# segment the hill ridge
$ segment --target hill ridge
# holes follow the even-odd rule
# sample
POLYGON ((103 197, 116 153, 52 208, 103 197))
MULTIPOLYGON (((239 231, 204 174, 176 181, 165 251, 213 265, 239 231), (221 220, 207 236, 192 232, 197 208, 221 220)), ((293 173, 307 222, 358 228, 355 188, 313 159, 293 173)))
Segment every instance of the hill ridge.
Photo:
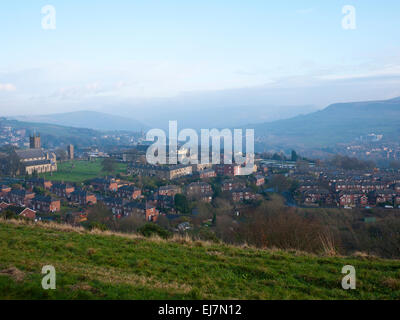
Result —
POLYGON ((337 103, 329 105, 324 109, 305 115, 300 115, 296 117, 263 124, 258 124, 245 127, 249 128, 253 127, 256 131, 256 136, 268 137, 265 142, 274 145, 286 146, 290 147, 303 146, 308 148, 332 146, 337 143, 349 143, 356 140, 361 136, 373 133, 383 135, 386 141, 395 141, 400 133, 400 97, 388 100, 383 100, 360 102, 337 103))
POLYGON ((85 128, 104 131, 134 131, 138 132, 148 127, 144 124, 134 119, 97 111, 87 110, 82 110, 80 111, 76 111, 61 113, 55 113, 42 115, 22 116, 18 116, 12 117, 12 119, 37 123, 37 122, 72 127, 85 128))

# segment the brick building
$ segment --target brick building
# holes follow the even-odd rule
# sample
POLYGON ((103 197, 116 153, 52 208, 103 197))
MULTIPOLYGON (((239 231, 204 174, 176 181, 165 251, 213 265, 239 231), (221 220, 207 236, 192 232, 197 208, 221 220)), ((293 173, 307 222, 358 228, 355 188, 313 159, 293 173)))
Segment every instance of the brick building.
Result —
POLYGON ((119 188, 117 192, 118 193, 118 197, 131 200, 135 200, 141 197, 141 189, 138 188, 132 185, 127 185, 129 186, 124 186, 119 188))
POLYGON ((59 197, 65 198, 69 198, 70 194, 75 191, 75 187, 68 184, 60 183, 56 183, 52 185, 51 190, 51 191, 59 197))
POLYGON ((217 175, 224 176, 235 176, 240 175, 240 165, 236 164, 219 164, 215 166, 215 170, 217 174, 217 175))
POLYGON ((13 189, 12 191, 7 194, 6 199, 11 203, 22 206, 29 206, 31 201, 35 196, 35 193, 24 190, 17 189, 13 189))
POLYGON ((212 198, 213 192, 212 187, 210 184, 203 182, 193 182, 186 187, 186 195, 188 199, 193 200, 201 200, 209 202, 213 199, 212 198))
POLYGON ((33 179, 26 180, 26 183, 27 187, 32 189, 35 187, 39 187, 45 189, 50 190, 52 186, 52 182, 50 181, 48 181, 43 178, 31 178, 33 179))
POLYGON ((127 216, 136 214, 141 215, 143 216, 146 221, 156 221, 159 215, 159 212, 153 204, 146 202, 147 203, 135 202, 131 202, 124 205, 124 214, 127 216))
POLYGON ((157 177, 161 179, 171 180, 186 176, 192 174, 192 165, 181 165, 183 164, 175 165, 151 165, 137 164, 133 164, 129 170, 130 174, 135 174, 141 176, 157 177))
POLYGON ((174 185, 165 185, 167 186, 163 186, 159 187, 158 192, 159 195, 164 196, 169 196, 173 197, 177 194, 183 193, 181 187, 174 185))
POLYGON ((256 196, 251 189, 247 188, 243 188, 245 189, 240 189, 232 190, 231 192, 232 200, 235 202, 248 201, 256 199, 256 196))
POLYGON ((55 199, 49 196, 45 196, 37 195, 31 201, 31 206, 34 210, 42 212, 59 212, 61 207, 61 203, 60 200, 55 199))
POLYGON ((84 190, 75 190, 74 192, 70 193, 70 201, 74 203, 77 203, 83 206, 90 204, 95 204, 97 203, 97 199, 95 195, 94 194, 84 190))

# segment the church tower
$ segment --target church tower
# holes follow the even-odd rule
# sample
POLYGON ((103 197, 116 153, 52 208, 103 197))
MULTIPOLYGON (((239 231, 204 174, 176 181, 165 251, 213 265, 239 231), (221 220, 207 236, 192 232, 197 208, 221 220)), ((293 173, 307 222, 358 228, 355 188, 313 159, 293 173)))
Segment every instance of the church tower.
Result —
POLYGON ((41 141, 40 134, 38 135, 37 136, 35 132, 32 137, 31 135, 30 138, 30 148, 33 149, 40 149, 41 147, 41 141))

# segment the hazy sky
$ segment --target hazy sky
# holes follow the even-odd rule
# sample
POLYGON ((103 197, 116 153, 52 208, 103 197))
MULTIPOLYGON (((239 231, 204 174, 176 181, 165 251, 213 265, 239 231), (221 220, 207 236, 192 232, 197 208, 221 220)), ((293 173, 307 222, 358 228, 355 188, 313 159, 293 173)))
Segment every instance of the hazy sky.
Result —
POLYGON ((164 0, 80 0, 26 1, 2 0, 0 6, 0 115, 59 112, 83 109, 101 109, 123 101, 124 105, 150 98, 171 98, 189 93, 201 96, 215 95, 215 91, 226 92, 228 97, 238 95, 245 101, 256 92, 265 98, 258 103, 290 105, 314 104, 320 106, 339 101, 388 98, 400 95, 400 0, 375 1, 369 0, 346 1, 326 0, 295 1, 291 0, 270 1, 266 0, 182 0, 178 1, 164 0), (56 9, 56 30, 42 29, 42 7, 49 4, 56 9), (342 28, 343 5, 353 5, 356 10, 356 30, 346 30, 342 28))

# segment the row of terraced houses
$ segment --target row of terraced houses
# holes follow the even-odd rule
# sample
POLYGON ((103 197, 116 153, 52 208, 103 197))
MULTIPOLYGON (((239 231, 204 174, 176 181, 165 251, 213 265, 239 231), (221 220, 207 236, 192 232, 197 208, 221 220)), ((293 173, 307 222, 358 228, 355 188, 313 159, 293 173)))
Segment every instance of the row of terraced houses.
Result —
POLYGON ((308 206, 336 206, 348 208, 360 207, 365 208, 379 206, 390 208, 400 206, 400 174, 395 172, 383 171, 375 170, 371 172, 365 171, 343 171, 324 169, 319 168, 306 174, 293 174, 292 177, 298 181, 299 185, 297 192, 298 201, 302 204, 308 206))

